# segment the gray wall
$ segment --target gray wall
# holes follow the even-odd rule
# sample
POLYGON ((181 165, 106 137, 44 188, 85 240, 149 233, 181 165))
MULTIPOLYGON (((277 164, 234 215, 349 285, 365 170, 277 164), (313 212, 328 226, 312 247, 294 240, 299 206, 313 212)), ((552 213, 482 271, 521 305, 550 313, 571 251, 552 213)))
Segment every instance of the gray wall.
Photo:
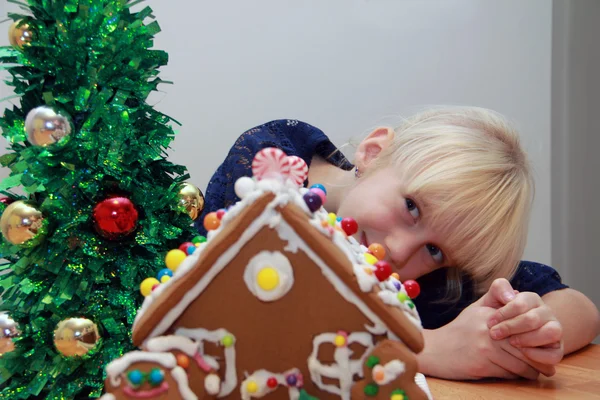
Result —
POLYGON ((600 241, 600 159, 598 155, 600 147, 600 47, 597 42, 600 37, 600 2, 596 0, 556 0, 554 4, 553 21, 552 126, 552 212, 553 220, 552 243, 552 260, 568 283, 588 295, 600 308, 600 263, 598 257, 598 248, 600 241))

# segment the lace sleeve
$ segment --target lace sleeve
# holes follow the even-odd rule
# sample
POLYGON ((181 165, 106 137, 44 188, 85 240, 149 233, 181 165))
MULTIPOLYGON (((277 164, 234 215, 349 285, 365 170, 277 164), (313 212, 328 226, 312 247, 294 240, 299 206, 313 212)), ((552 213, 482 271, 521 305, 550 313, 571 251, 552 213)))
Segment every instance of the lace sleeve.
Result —
POLYGON ((519 266, 515 275, 511 281, 514 289, 521 291, 527 291, 534 292, 541 296, 553 291, 568 288, 568 286, 564 284, 558 272, 551 267, 543 264, 526 261, 522 261, 519 266))

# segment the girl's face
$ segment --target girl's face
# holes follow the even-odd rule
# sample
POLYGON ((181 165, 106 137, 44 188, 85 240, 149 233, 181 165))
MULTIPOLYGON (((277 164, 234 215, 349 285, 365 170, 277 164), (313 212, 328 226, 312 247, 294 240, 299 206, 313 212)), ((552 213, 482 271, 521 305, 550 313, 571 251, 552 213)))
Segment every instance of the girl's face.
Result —
POLYGON ((358 179, 357 184, 349 189, 339 206, 338 213, 341 217, 353 217, 359 225, 359 231, 354 237, 366 247, 373 243, 378 243, 384 246, 387 260, 391 263, 402 280, 415 279, 442 267, 453 265, 445 244, 444 235, 428 221, 427 199, 416 198, 405 192, 405 186, 392 167, 380 169, 372 174, 358 179))

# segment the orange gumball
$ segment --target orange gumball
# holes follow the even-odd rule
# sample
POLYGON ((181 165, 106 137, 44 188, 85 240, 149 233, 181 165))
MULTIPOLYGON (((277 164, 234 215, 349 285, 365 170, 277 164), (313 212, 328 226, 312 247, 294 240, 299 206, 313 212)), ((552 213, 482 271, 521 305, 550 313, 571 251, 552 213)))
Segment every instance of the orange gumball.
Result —
POLYGON ((177 362, 177 365, 184 369, 186 369, 189 367, 190 361, 188 356, 184 354, 178 354, 176 358, 177 362))
POLYGON ((206 215, 204 219, 204 226, 207 231, 215 230, 219 228, 220 226, 221 221, 218 217, 216 212, 211 212, 206 215))
POLYGON ((369 251, 379 260, 384 260, 386 255, 385 249, 381 244, 377 243, 372 243, 368 248, 369 251))

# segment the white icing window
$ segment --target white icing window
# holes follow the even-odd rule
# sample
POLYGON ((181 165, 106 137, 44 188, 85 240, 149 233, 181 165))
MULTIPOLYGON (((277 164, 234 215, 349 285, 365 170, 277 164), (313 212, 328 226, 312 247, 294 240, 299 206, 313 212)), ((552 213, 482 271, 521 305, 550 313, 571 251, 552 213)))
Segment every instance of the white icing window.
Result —
POLYGON ((249 290, 259 299, 266 302, 275 301, 283 297, 292 288, 294 280, 293 271, 290 261, 283 253, 279 252, 262 251, 252 258, 246 267, 244 274, 244 280, 249 290))

